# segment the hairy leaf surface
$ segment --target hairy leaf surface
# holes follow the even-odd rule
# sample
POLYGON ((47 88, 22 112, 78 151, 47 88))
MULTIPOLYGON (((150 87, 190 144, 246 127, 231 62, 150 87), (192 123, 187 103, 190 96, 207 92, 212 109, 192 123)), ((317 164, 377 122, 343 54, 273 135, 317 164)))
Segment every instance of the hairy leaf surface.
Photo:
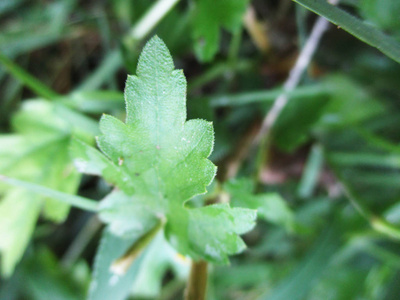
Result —
POLYGON ((184 204, 194 196, 206 192, 206 186, 210 184, 215 175, 216 168, 208 158, 213 148, 214 135, 212 123, 202 120, 186 120, 186 80, 181 70, 174 70, 174 65, 166 45, 156 36, 147 43, 140 57, 136 76, 128 76, 125 92, 127 114, 125 123, 109 115, 104 115, 100 122, 101 134, 98 139, 98 146, 104 154, 85 144, 76 140, 71 147, 79 171, 102 176, 117 188, 102 201, 100 216, 104 222, 110 223, 110 229, 114 234, 127 236, 148 231, 154 224, 157 219, 167 219, 165 234, 170 243, 180 252, 195 259, 206 258, 220 262, 227 262, 227 255, 243 250, 244 242, 236 235, 244 232, 237 229, 236 225, 241 221, 248 230, 253 226, 254 212, 250 210, 232 209, 227 205, 195 209, 186 209, 184 204), (212 230, 197 224, 214 223, 212 230), (207 247, 211 249, 214 255, 207 254, 207 247))

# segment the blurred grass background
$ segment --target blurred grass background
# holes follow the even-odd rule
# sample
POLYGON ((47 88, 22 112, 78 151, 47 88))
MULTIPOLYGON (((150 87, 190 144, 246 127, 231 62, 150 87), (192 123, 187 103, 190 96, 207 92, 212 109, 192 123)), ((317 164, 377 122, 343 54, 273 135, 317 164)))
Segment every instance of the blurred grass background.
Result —
MULTIPOLYGON (((228 195, 233 205, 259 207, 258 227, 244 237, 249 247, 243 254, 233 257, 231 266, 212 266, 207 299, 400 299, 400 65, 339 28, 331 25, 322 39, 315 55, 299 85, 290 95, 290 100, 273 127, 271 143, 262 152, 266 158, 261 165, 250 144, 288 75, 317 16, 291 1, 256 0, 247 2, 237 24, 214 25, 206 18, 206 30, 196 22, 203 1, 179 1, 143 34, 138 26, 156 1, 143 0, 87 1, 68 0, 52 1, 2 0, 0 4, 0 173, 24 178, 71 193, 76 192, 100 200, 110 189, 101 179, 87 176, 81 178, 72 172, 67 181, 59 184, 69 167, 68 140, 72 133, 92 142, 97 132, 97 119, 105 112, 124 118, 123 88, 127 74, 134 74, 139 53, 146 40, 154 34, 159 35, 169 47, 177 68, 183 69, 188 81, 188 117, 212 120, 217 134, 212 160, 218 165, 218 182, 209 188, 210 195, 195 200, 202 203, 217 193, 228 195), (202 38, 197 32, 215 32, 220 32, 216 52, 201 52, 202 38), (237 175, 231 180, 228 175, 233 167, 237 175)), ((0 299, 84 299, 91 279, 91 268, 100 237, 100 225, 89 213, 67 208, 52 207, 46 202, 47 211, 39 217, 40 207, 32 195, 9 191, 0 186, 0 245, 3 276, 0 282, 0 299)), ((135 283, 128 286, 129 299, 180 299, 187 271, 187 261, 178 261, 161 237, 149 249, 150 256, 136 272, 135 283)), ((343 0, 339 7, 400 42, 400 2, 396 0, 343 0)))

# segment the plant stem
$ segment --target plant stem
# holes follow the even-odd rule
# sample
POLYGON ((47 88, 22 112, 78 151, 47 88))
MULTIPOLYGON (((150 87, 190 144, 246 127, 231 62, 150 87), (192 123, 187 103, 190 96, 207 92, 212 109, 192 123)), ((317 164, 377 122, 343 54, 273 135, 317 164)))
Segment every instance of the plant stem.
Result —
MULTIPOLYGON (((271 130, 278 118, 289 101, 289 94, 294 91, 299 83, 315 52, 325 31, 328 29, 329 21, 322 17, 319 17, 316 21, 308 38, 298 57, 294 66, 291 70, 283 86, 283 90, 275 100, 271 108, 266 115, 262 123, 260 130, 254 140, 253 145, 254 149, 258 145, 259 150, 257 155, 258 157, 256 169, 256 182, 263 167, 268 161, 269 148, 271 141, 271 130)), ((338 0, 331 0, 332 4, 337 4, 338 0)))
POLYGON ((283 91, 276 99, 272 107, 264 118, 263 123, 255 142, 257 144, 263 140, 267 140, 273 125, 288 102, 289 101, 288 94, 294 90, 299 83, 302 76, 305 70, 309 64, 318 45, 325 31, 327 30, 329 23, 325 18, 319 17, 316 22, 309 37, 306 42, 299 56, 298 57, 295 65, 290 72, 289 76, 283 86, 283 91))
POLYGON ((124 275, 137 257, 139 256, 146 247, 154 238, 159 231, 165 226, 166 220, 161 218, 156 225, 149 231, 141 237, 127 250, 123 256, 118 259, 111 265, 110 270, 114 273, 118 275, 124 275))
POLYGON ((190 275, 189 279, 185 293, 185 300, 203 300, 205 299, 207 284, 207 273, 208 265, 206 261, 192 261, 190 275))
POLYGON ((65 193, 55 190, 33 183, 12 178, 7 177, 3 175, 0 175, 0 180, 11 185, 18 187, 24 188, 35 193, 37 193, 71 205, 81 209, 94 212, 98 212, 98 203, 95 201, 76 195, 69 194, 65 193))
POLYGON ((360 201, 358 196, 355 191, 345 184, 343 180, 339 176, 339 181, 341 182, 343 191, 353 206, 360 214, 362 216, 368 221, 373 229, 391 238, 396 240, 400 240, 400 229, 395 225, 390 223, 381 217, 377 216, 373 213, 360 201))

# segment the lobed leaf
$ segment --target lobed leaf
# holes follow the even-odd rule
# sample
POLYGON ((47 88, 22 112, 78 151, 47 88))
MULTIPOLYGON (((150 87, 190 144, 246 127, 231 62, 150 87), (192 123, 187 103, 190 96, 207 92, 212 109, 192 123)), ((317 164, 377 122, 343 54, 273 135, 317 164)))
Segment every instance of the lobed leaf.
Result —
POLYGON ((78 141, 73 142, 72 151, 77 167, 84 172, 100 175, 118 188, 104 199, 100 207, 100 218, 110 225, 110 230, 118 236, 145 233, 157 219, 166 219, 166 235, 170 243, 181 253, 197 259, 201 258, 221 262, 227 262, 227 255, 241 251, 244 247, 244 242, 236 235, 244 232, 237 229, 237 223, 242 222, 248 230, 253 226, 254 214, 251 210, 231 209, 228 205, 197 209, 185 209, 185 203, 195 196, 206 192, 206 186, 210 184, 215 176, 216 168, 207 157, 212 153, 214 135, 212 123, 202 120, 186 120, 186 80, 181 70, 174 70, 174 64, 166 46, 158 37, 154 37, 146 45, 140 57, 137 70, 137 76, 128 76, 125 91, 126 111, 126 124, 109 115, 104 115, 100 121, 101 134, 98 138, 98 145, 103 154, 93 148, 78 141), (216 254, 210 255, 202 245, 209 245, 216 254), (215 224, 214 231, 207 223, 215 224), (215 230, 217 224, 220 231, 215 230))

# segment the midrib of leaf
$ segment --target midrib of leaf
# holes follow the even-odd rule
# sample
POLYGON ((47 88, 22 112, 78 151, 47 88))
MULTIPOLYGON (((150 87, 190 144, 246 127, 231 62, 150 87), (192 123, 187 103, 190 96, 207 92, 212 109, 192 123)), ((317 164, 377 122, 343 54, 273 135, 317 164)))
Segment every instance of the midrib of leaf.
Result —
POLYGON ((160 184, 161 180, 159 172, 158 164, 160 160, 160 142, 159 144, 160 126, 159 115, 158 110, 160 101, 159 92, 159 82, 158 69, 158 65, 155 65, 154 70, 155 68, 156 80, 156 104, 157 102, 156 111, 156 150, 157 148, 156 154, 157 160, 153 166, 155 169, 157 177, 157 185, 158 191, 159 201, 163 201, 164 197, 163 198, 163 194, 160 190, 160 184))

